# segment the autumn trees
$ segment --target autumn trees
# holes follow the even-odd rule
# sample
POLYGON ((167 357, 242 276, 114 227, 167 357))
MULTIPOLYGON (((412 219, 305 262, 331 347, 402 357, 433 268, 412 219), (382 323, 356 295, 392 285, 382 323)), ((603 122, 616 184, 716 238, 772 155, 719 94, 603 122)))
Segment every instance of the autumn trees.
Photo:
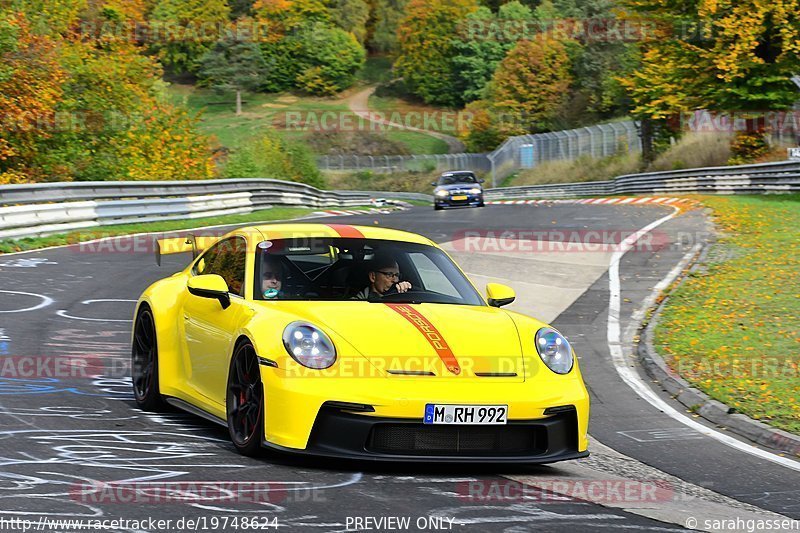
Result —
MULTIPOLYGON (((758 132, 765 112, 789 109, 800 95, 790 78, 800 71, 800 19, 797 15, 797 4, 794 0, 755 1, 723 0, 679 1, 668 4, 655 0, 623 0, 631 20, 646 19, 652 23, 654 31, 640 43, 642 54, 641 66, 620 81, 627 89, 635 104, 634 113, 657 130, 667 118, 698 109, 733 115, 745 120, 746 130, 740 132, 732 144, 735 160, 741 163, 741 156, 763 147, 764 139, 758 132)), ((645 136, 646 155, 653 141, 645 136)))
POLYGON ((56 0, 43 11, 35 3, 15 5, 18 9, 0 8, 0 183, 43 181, 126 179, 195 179, 212 177, 214 169, 207 140, 196 132, 194 119, 165 101, 159 63, 144 55, 133 43, 107 36, 94 40, 77 35, 73 28, 81 16, 86 16, 87 3, 56 0), (59 18, 50 25, 46 17, 48 13, 59 18))

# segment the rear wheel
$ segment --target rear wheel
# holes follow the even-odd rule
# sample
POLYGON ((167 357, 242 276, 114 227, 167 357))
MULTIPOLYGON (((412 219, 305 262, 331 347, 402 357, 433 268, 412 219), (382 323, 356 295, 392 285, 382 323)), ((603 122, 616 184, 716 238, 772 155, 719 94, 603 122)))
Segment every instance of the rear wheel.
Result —
POLYGON ((132 367, 131 372, 134 396, 137 406, 144 411, 159 411, 165 406, 159 390, 157 341, 154 320, 150 308, 144 307, 138 314, 134 327, 132 350, 132 367))
POLYGON ((264 418, 264 397, 258 362, 254 347, 248 342, 244 342, 237 347, 232 358, 229 373, 226 400, 227 421, 231 439, 238 452, 247 456, 255 456, 260 455, 262 442, 264 418))

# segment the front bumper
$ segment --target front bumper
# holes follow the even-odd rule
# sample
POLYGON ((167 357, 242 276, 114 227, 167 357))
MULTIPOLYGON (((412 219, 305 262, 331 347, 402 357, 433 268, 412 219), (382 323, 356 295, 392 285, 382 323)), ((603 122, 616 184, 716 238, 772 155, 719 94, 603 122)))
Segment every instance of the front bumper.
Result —
POLYGON ((435 196, 435 205, 441 207, 473 206, 479 205, 483 204, 483 197, 482 193, 477 195, 466 195, 466 199, 460 200, 454 200, 451 196, 443 197, 435 196))
POLYGON ((379 418, 355 414, 326 406, 319 412, 307 449, 300 451, 264 443, 269 448, 307 455, 361 460, 401 462, 462 462, 532 464, 548 463, 589 456, 589 451, 578 451, 578 432, 577 413, 572 411, 537 420, 511 421, 506 426, 464 426, 424 425, 421 420, 379 418))
POLYGON ((278 369, 262 367, 262 378, 265 388, 265 447, 295 453, 343 458, 400 461, 531 463, 546 463, 587 456, 589 407, 588 394, 579 377, 553 376, 552 381, 509 383, 499 379, 484 383, 469 381, 459 384, 459 379, 424 382, 400 379, 300 379, 283 377, 278 369), (508 425, 500 426, 425 425, 422 419, 426 403, 443 403, 496 404, 501 400, 509 405, 508 425), (371 412, 359 412, 339 406, 331 407, 331 402, 351 402, 368 406, 371 412), (573 406, 570 411, 547 416, 544 410, 558 406, 573 406))

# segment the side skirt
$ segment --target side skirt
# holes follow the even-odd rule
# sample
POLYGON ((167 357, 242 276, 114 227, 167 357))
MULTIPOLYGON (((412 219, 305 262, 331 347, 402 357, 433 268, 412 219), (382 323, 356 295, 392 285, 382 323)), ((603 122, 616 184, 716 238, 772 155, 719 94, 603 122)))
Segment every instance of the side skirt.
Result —
POLYGON ((210 421, 227 428, 227 421, 219 418, 214 415, 203 410, 183 400, 177 398, 166 396, 164 398, 167 403, 177 408, 210 421))

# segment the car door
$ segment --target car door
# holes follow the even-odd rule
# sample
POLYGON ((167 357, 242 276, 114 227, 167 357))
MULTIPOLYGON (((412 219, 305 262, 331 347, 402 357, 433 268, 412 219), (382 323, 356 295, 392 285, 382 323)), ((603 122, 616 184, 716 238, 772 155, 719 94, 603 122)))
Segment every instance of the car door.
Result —
POLYGON ((224 406, 231 344, 244 313, 249 312, 244 299, 246 267, 246 239, 237 236, 219 242, 203 254, 192 271, 192 275, 218 274, 227 282, 231 299, 231 306, 224 310, 219 301, 187 294, 183 306, 183 318, 188 357, 187 379, 190 385, 198 392, 217 405, 224 406))

